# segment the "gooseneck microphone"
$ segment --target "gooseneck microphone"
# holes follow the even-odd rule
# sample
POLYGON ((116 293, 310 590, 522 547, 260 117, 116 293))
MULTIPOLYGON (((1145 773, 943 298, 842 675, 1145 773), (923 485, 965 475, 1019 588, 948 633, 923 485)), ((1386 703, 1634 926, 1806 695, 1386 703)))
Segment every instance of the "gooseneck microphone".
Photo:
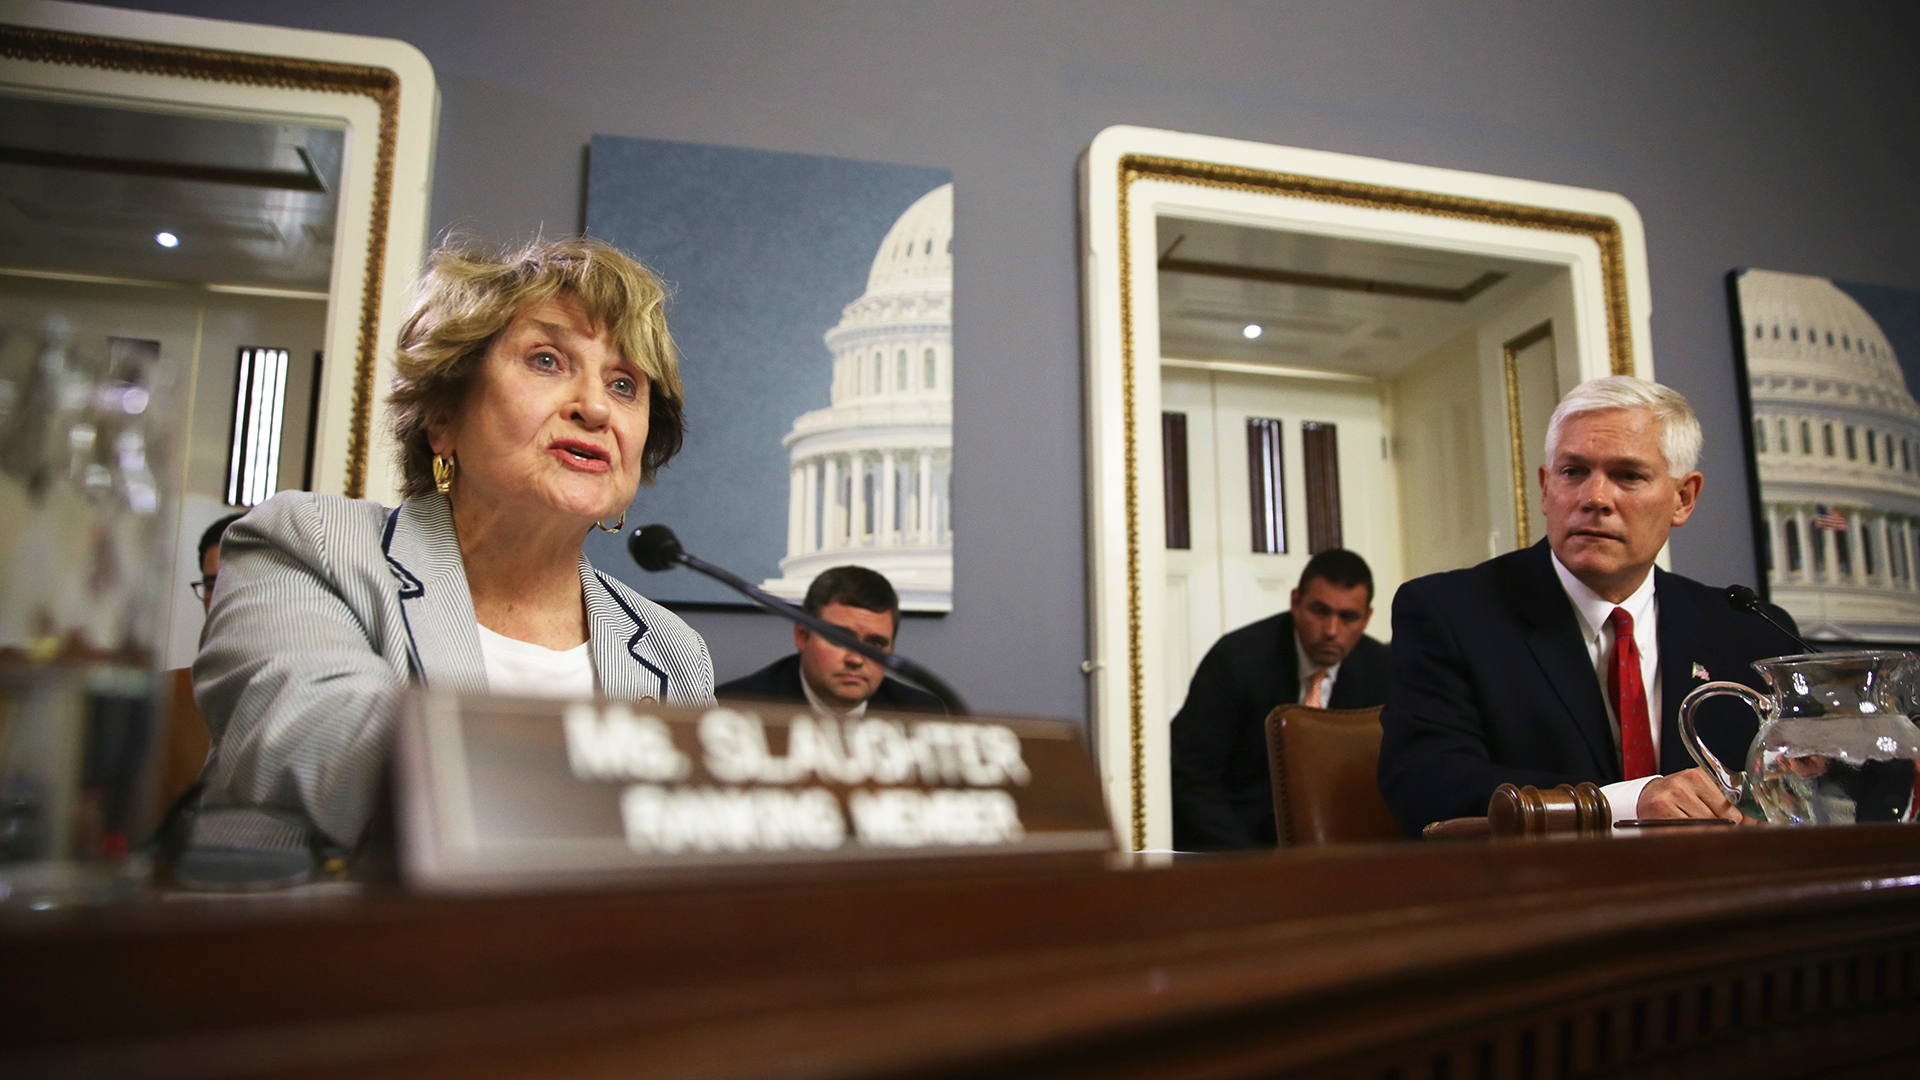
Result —
POLYGON ((631 532, 628 544, 630 555, 641 568, 650 572, 659 572, 681 565, 721 582, 768 610, 785 617, 841 647, 857 653, 916 684, 938 697, 951 715, 968 715, 969 711, 958 694, 940 679, 916 663, 898 655, 884 652, 861 640, 853 634, 765 592, 726 570, 706 562, 686 552, 670 528, 662 524, 653 524, 631 532))
POLYGON ((1818 651, 1800 637, 1792 630, 1783 625, 1765 610, 1753 589, 1743 584, 1733 584, 1724 589, 1724 595, 1731 606, 1736 610, 1747 611, 1759 616, 1791 639, 1806 653, 1814 653, 1818 651))

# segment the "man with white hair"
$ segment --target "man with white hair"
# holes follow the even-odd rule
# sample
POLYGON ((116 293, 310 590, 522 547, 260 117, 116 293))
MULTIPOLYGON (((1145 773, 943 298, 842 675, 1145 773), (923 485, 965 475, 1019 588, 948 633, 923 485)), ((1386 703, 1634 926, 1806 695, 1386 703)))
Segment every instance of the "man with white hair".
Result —
MULTIPOLYGON (((1393 604, 1392 658, 1379 770, 1380 788, 1399 823, 1412 835, 1436 819, 1483 814, 1494 789, 1505 782, 1546 788, 1589 780, 1602 785, 1616 820, 1691 817, 1749 821, 1691 759, 1678 734, 1678 705, 1690 690, 1708 679, 1740 681, 1764 690, 1750 661, 1799 650, 1787 636, 1751 613, 1734 610, 1720 590, 1654 567, 1671 529, 1687 522, 1704 484, 1696 465, 1702 441, 1698 420, 1682 394, 1647 380, 1617 376, 1584 382, 1566 395, 1550 420, 1539 478, 1547 535, 1540 543, 1463 570, 1430 575, 1402 585, 1393 604)), ((1723 761, 1743 761, 1756 726, 1750 710, 1711 711, 1702 707, 1701 737, 1723 761)))

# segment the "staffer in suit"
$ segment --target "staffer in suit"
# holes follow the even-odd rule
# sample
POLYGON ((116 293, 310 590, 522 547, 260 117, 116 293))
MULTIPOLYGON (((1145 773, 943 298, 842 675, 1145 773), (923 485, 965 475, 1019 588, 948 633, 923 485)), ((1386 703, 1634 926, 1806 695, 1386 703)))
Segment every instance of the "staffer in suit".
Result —
POLYGON ((565 239, 498 254, 450 249, 438 251, 402 329, 390 406, 406 498, 398 508, 300 491, 277 495, 228 528, 205 641, 194 667, 196 694, 215 740, 203 806, 254 806, 318 828, 327 843, 351 849, 372 816, 392 738, 395 699, 409 683, 459 691, 704 703, 712 699, 711 663, 704 641, 674 615, 593 567, 582 553, 588 529, 618 530, 637 487, 668 462, 681 445, 682 389, 656 278, 599 240, 565 239))
MULTIPOLYGON (((718 688, 720 697, 807 704, 819 715, 846 718, 862 717, 870 703, 883 711, 945 711, 938 697, 888 676, 879 665, 856 652, 842 648, 803 627, 794 626, 795 653, 718 688)), ((807 612, 848 631, 887 654, 892 652, 900 622, 898 596, 886 577, 871 569, 848 565, 825 570, 811 582, 802 606, 807 612)))
POLYGON ((244 515, 239 513, 232 513, 217 519, 204 530, 198 544, 199 564, 203 575, 190 584, 190 588, 203 603, 203 613, 210 611, 214 588, 218 575, 220 555, 220 543, 227 528, 244 515))
POLYGON ((1219 850, 1276 846, 1277 840, 1264 719, 1278 705, 1300 703, 1329 708, 1362 708, 1381 704, 1386 699, 1387 647, 1363 634, 1372 614, 1373 582, 1367 562, 1351 551, 1331 549, 1312 557, 1290 595, 1290 610, 1228 633, 1210 649, 1193 676, 1185 702, 1171 724, 1171 750, 1174 846, 1181 850, 1219 850))
MULTIPOLYGON (((1404 583, 1394 601, 1391 687, 1385 711, 1378 782, 1393 813, 1410 835, 1437 819, 1484 814, 1491 794, 1503 782, 1544 787, 1589 781, 1601 784, 1616 818, 1718 817, 1747 822, 1685 751, 1677 727, 1678 706, 1690 689, 1711 678, 1762 687, 1749 662, 1798 650, 1788 637, 1752 614, 1733 610, 1720 591, 1653 566, 1672 529, 1688 521, 1704 483, 1695 466, 1703 437, 1685 397, 1664 386, 1626 376, 1584 382, 1566 395, 1550 420, 1539 478, 1547 536, 1538 545, 1467 568, 1404 583)), ((1724 761, 1742 761, 1756 723, 1750 711, 1735 708, 1701 726, 1702 737, 1724 761)))

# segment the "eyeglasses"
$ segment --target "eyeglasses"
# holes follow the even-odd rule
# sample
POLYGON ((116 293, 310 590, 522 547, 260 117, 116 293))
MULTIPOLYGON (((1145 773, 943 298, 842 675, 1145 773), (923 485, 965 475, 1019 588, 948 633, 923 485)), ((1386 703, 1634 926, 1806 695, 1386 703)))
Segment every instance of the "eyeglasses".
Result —
POLYGON ((218 575, 210 575, 190 583, 190 588, 196 597, 204 601, 211 595, 218 575))

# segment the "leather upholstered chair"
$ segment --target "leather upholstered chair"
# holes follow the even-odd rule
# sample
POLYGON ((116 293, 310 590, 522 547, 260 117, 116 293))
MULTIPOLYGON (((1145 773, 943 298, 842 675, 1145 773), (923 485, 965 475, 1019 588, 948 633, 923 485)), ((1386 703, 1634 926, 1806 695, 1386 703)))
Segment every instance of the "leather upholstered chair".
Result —
POLYGON ((156 794, 156 810, 163 811, 196 782, 209 754, 210 737, 205 720, 194 699, 191 668, 170 671, 172 694, 165 735, 165 757, 156 794))
POLYGON ((1377 766, 1381 741, 1380 709, 1316 709, 1301 705, 1277 706, 1266 719, 1268 753, 1280 847, 1385 841, 1404 838, 1377 789, 1377 766))

